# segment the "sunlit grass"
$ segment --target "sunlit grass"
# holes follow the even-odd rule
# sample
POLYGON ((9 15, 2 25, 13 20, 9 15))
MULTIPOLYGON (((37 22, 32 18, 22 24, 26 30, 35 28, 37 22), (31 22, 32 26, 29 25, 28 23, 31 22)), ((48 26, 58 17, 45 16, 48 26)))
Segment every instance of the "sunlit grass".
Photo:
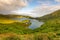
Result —
POLYGON ((10 33, 0 34, 0 39, 3 40, 8 40, 6 39, 11 40, 16 40, 14 39, 19 40, 58 40, 59 39, 60 40, 60 36, 55 35, 58 33, 50 32, 48 33, 39 33, 29 34, 25 34, 21 35, 21 34, 10 33))
POLYGON ((18 21, 6 19, 0 19, 0 23, 7 24, 15 22, 16 22, 18 21))

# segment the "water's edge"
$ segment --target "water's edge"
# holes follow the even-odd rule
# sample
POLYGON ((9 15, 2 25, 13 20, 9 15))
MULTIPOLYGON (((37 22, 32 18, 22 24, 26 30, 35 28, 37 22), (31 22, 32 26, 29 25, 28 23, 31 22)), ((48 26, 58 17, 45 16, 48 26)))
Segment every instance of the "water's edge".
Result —
POLYGON ((41 22, 35 19, 23 18, 15 18, 12 20, 20 20, 21 21, 26 20, 30 20, 31 24, 28 28, 31 29, 35 29, 39 27, 42 27, 40 26, 44 24, 44 22, 41 22))

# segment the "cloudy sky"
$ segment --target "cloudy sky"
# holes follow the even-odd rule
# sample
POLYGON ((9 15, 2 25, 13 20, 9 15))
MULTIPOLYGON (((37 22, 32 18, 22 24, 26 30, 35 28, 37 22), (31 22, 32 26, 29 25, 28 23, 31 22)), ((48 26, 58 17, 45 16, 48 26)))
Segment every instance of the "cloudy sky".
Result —
POLYGON ((35 17, 39 17, 50 13, 60 9, 60 0, 0 0, 0 14, 12 14, 25 15, 35 17), (13 14, 13 12, 14 12, 14 13, 13 14))

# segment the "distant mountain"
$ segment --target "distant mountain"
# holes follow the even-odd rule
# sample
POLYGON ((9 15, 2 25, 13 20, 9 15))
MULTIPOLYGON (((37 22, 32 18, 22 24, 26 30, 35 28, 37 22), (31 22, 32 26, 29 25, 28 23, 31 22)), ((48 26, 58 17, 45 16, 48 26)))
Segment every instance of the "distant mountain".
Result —
POLYGON ((30 18, 30 16, 29 16, 17 15, 13 14, 12 16, 12 14, 6 15, 0 14, 0 18, 22 18, 23 17, 30 18))
POLYGON ((60 10, 58 10, 54 12, 49 14, 42 17, 37 18, 38 20, 45 21, 54 19, 58 19, 59 18, 60 20, 60 10))
POLYGON ((36 19, 40 21, 46 21, 54 19, 60 19, 60 10, 58 10, 54 11, 54 12, 41 17, 35 18, 29 16, 17 15, 4 15, 0 14, 0 19, 3 18, 9 18, 7 19, 13 18, 17 18, 15 17, 19 18, 24 17, 32 19, 36 19))

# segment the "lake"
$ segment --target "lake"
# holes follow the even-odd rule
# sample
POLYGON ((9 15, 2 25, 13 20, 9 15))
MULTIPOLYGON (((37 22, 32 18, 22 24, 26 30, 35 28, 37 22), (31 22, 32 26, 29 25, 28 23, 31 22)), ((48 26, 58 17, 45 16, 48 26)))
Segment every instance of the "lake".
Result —
POLYGON ((33 29, 37 29, 35 28, 41 27, 42 24, 43 26, 44 22, 41 22, 35 19, 23 18, 14 18, 14 20, 20 20, 21 21, 26 20, 30 20, 31 24, 28 28, 33 29))

